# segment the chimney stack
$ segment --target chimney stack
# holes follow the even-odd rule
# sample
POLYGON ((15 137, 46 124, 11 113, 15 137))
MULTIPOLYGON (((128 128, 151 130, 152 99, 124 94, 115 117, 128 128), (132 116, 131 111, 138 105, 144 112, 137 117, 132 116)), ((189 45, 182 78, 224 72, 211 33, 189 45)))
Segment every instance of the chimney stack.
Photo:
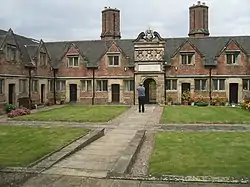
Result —
POLYGON ((208 19, 208 8, 209 8, 204 2, 198 1, 196 5, 194 4, 193 6, 189 7, 189 36, 192 37, 204 37, 209 36, 208 19))
POLYGON ((120 27, 120 10, 116 9, 117 8, 104 7, 104 9, 102 12, 102 28, 101 39, 104 40, 108 40, 119 39, 121 38, 120 27))

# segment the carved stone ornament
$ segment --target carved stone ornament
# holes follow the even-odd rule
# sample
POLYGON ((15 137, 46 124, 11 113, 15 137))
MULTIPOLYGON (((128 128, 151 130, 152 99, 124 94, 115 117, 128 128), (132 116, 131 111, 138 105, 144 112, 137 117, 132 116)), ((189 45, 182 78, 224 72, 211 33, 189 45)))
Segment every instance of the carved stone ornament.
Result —
POLYGON ((154 38, 155 37, 153 31, 150 29, 149 29, 145 31, 145 35, 144 39, 148 41, 152 41, 154 38))
POLYGON ((148 49, 150 50, 139 50, 135 52, 135 57, 136 59, 134 60, 139 61, 162 61, 164 58, 164 54, 163 50, 155 50, 157 49, 152 50, 148 49))
POLYGON ((135 42, 153 42, 164 41, 163 37, 162 39, 158 32, 154 31, 150 29, 148 29, 144 32, 141 32, 138 36, 134 41, 135 42))

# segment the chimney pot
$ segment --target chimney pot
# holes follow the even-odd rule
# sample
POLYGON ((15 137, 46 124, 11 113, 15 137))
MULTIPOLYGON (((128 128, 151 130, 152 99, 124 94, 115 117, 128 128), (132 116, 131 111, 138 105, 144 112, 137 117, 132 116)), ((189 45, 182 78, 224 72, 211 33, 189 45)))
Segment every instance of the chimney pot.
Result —
POLYGON ((201 3, 201 1, 198 1, 198 5, 202 4, 201 3))

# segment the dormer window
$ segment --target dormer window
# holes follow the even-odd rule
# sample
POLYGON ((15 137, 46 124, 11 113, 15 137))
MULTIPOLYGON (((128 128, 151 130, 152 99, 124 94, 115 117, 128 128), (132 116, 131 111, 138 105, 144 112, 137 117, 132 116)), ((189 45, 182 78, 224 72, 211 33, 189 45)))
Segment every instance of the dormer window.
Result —
POLYGON ((186 65, 190 65, 194 64, 194 53, 192 52, 181 52, 180 56, 181 54, 181 64, 186 65))
POLYGON ((47 54, 43 52, 40 52, 40 58, 39 56, 40 60, 40 64, 43 65, 47 65, 47 54))
POLYGON ((236 51, 235 52, 233 51, 231 52, 226 52, 226 61, 228 65, 233 65, 238 64, 238 59, 240 52, 236 51))
POLYGON ((78 67, 79 65, 79 56, 70 56, 66 57, 68 58, 68 67, 78 67))
POLYGON ((111 66, 119 66, 120 62, 119 64, 120 58, 119 54, 108 54, 108 65, 111 66))
POLYGON ((17 54, 17 50, 16 46, 12 45, 7 45, 7 51, 6 55, 7 61, 16 61, 17 54))

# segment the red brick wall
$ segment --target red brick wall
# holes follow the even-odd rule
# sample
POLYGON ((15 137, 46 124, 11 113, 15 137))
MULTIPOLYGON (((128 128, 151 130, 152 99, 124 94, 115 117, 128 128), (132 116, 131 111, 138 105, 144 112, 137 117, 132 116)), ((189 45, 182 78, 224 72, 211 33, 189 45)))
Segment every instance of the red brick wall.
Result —
POLYGON ((181 51, 190 52, 195 52, 195 64, 193 65, 185 65, 181 64, 180 58, 180 54, 179 52, 175 55, 172 60, 171 67, 168 67, 166 71, 166 73, 167 77, 169 75, 207 75, 209 74, 209 70, 204 67, 204 64, 201 56, 187 41, 182 47, 180 50, 181 53, 181 51), (177 67, 177 71, 176 69, 177 67))
MULTIPOLYGON (((249 75, 250 71, 250 66, 248 62, 247 56, 242 52, 240 53, 239 62, 238 60, 239 64, 237 65, 227 65, 225 52, 223 52, 218 58, 218 63, 217 68, 214 72, 213 70, 213 74, 222 75, 249 75)), ((225 51, 228 50, 240 50, 240 48, 236 45, 234 41, 231 41, 229 45, 226 47, 225 51)))

